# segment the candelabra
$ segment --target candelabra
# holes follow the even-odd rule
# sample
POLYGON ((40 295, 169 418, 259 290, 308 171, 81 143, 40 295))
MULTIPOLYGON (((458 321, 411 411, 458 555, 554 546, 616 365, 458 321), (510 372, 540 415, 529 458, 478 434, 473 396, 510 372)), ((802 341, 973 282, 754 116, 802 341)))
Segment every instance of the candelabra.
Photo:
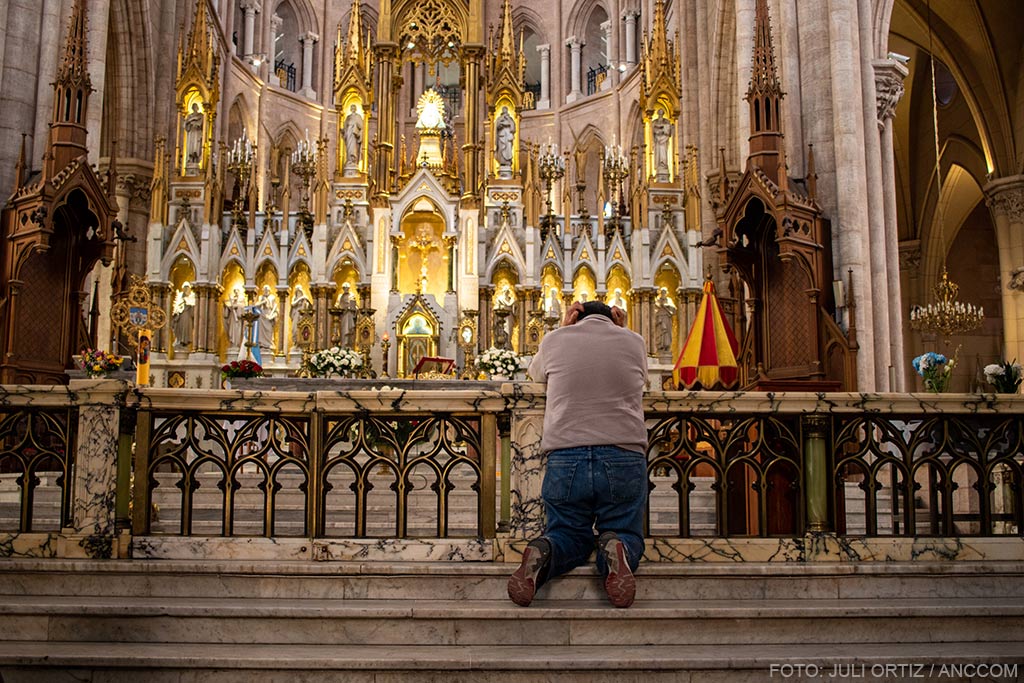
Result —
POLYGON ((947 272, 944 267, 940 281, 933 288, 935 302, 922 306, 914 306, 910 313, 910 324, 913 329, 929 333, 940 334, 944 337, 975 329, 981 325, 984 319, 983 308, 957 300, 960 287, 948 278, 947 272))
POLYGON ((245 338, 244 345, 246 349, 246 360, 254 360, 252 349, 258 345, 254 340, 255 336, 255 325, 261 314, 254 311, 251 307, 247 307, 240 317, 243 322, 245 333, 245 338))
POLYGON ((629 161, 621 146, 617 144, 606 146, 603 158, 603 176, 608 187, 611 203, 611 215, 606 225, 606 233, 610 238, 617 230, 621 230, 620 219, 620 207, 622 182, 629 174, 629 161))
POLYGON ((292 172, 302 180, 302 192, 299 213, 299 223, 305 231, 308 239, 312 239, 313 216, 310 210, 311 191, 311 181, 317 170, 319 159, 319 154, 316 145, 310 141, 307 129, 305 139, 299 141, 297 147, 292 153, 291 162, 292 172))
POLYGON ((555 215, 553 211, 552 190, 554 182, 563 178, 565 174, 565 158, 558 153, 557 144, 549 143, 541 146, 538 158, 538 168, 540 177, 545 183, 545 194, 547 202, 547 214, 541 218, 541 240, 545 240, 550 231, 556 228, 555 215))
POLYGON ((246 224, 243 211, 245 204, 244 198, 248 197, 249 191, 249 184, 256 154, 256 148, 243 130, 243 135, 235 140, 227 155, 227 169, 235 175, 239 189, 239 194, 232 206, 232 223, 240 228, 246 224))

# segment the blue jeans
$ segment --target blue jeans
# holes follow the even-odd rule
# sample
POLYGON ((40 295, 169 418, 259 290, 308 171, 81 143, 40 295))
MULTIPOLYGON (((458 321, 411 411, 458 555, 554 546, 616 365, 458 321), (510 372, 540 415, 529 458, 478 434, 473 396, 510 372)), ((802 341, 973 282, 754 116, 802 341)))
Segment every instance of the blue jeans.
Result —
MULTIPOLYGON (((626 547, 630 567, 634 572, 644 551, 643 524, 648 491, 646 455, 612 446, 587 446, 550 451, 542 486, 547 522, 544 536, 551 543, 552 552, 546 578, 554 578, 586 563, 596 544, 594 529, 600 534, 609 531, 615 532, 626 547)), ((604 558, 598 553, 597 566, 602 575, 607 573, 604 558)))

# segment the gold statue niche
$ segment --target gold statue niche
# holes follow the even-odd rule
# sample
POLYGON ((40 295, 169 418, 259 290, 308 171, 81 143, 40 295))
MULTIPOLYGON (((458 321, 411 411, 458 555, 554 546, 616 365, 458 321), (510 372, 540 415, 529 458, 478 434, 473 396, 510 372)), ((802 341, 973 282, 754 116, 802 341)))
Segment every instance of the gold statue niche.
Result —
POLYGON ((414 294, 433 295, 437 301, 442 301, 447 288, 448 254, 444 247, 442 238, 445 230, 445 221, 431 202, 426 199, 421 199, 414 204, 412 211, 406 214, 401 223, 401 230, 405 237, 399 245, 398 289, 403 294, 414 294))

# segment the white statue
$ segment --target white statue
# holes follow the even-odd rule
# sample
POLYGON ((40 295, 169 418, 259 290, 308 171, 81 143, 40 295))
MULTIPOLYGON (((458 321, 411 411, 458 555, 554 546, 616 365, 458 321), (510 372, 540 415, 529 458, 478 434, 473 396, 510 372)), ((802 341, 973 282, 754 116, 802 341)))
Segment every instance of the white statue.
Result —
POLYGON ((667 288, 661 287, 655 303, 656 308, 655 315, 655 348, 660 353, 667 353, 671 351, 672 339, 676 307, 669 296, 667 288))
POLYGON ((664 109, 658 109, 656 118, 651 123, 654 153, 654 168, 657 182, 667 182, 669 178, 669 144, 672 132, 672 126, 665 116, 664 109))
POLYGON ((505 282, 495 301, 495 308, 510 309, 514 303, 515 297, 509 284, 505 282))
POLYGON ((291 315, 292 347, 298 347, 301 341, 300 332, 300 322, 302 321, 304 312, 311 312, 314 305, 301 286, 296 284, 291 301, 291 315))
POLYGON ((182 347, 186 349, 191 345, 194 317, 194 308, 196 304, 196 296, 190 283, 186 281, 182 285, 181 289, 176 292, 172 306, 172 327, 175 339, 175 346, 182 347))
POLYGON ((548 318, 553 318, 557 319, 561 318, 561 314, 560 293, 558 288, 552 287, 547 298, 545 306, 546 316, 548 318))
POLYGON ((363 136, 363 129, 364 121, 356 105, 352 103, 349 113, 345 119, 343 132, 345 145, 345 160, 343 170, 344 176, 349 177, 357 174, 361 147, 363 136))
POLYGON ((223 314, 227 339, 229 348, 234 349, 240 346, 242 342, 244 321, 240 318, 246 307, 246 302, 244 292, 239 288, 235 288, 232 292, 230 298, 224 305, 223 314))
POLYGON ((495 158, 504 177, 510 177, 514 151, 514 141, 516 129, 516 124, 514 119, 510 114, 507 106, 504 106, 495 123, 495 137, 496 141, 495 158))
POLYGON ((186 162, 187 169, 197 170, 202 160, 204 116, 199 107, 198 103, 193 103, 189 114, 184 119, 186 162))
POLYGON ((342 286, 342 293, 338 298, 335 306, 341 310, 340 321, 340 343, 343 348, 353 348, 356 320, 356 303, 350 292, 350 284, 346 281, 342 286))
POLYGON ((274 350, 274 341, 273 336, 279 313, 279 306, 276 294, 272 291, 270 286, 264 284, 261 293, 254 303, 254 307, 258 310, 260 316, 258 320, 258 346, 262 349, 274 350))
POLYGON ((627 304, 623 296, 621 288, 614 288, 613 295, 609 302, 609 306, 615 306, 626 312, 627 308, 627 304))

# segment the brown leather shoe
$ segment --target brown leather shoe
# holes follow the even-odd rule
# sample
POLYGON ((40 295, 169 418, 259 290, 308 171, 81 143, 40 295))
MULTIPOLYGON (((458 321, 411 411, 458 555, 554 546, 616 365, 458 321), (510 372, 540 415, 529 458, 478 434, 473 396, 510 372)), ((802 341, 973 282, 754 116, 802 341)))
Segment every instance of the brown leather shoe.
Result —
POLYGON ((598 541, 599 550, 604 556, 608 571, 604 585, 609 600, 616 607, 625 608, 633 604, 635 598, 636 582, 629 565, 626 555, 626 547, 614 532, 605 532, 598 541))
POLYGON ((526 607, 530 605, 538 587, 538 577, 550 560, 550 544, 544 539, 537 539, 530 542, 524 550, 520 567, 509 577, 507 589, 510 599, 518 605, 526 607))

